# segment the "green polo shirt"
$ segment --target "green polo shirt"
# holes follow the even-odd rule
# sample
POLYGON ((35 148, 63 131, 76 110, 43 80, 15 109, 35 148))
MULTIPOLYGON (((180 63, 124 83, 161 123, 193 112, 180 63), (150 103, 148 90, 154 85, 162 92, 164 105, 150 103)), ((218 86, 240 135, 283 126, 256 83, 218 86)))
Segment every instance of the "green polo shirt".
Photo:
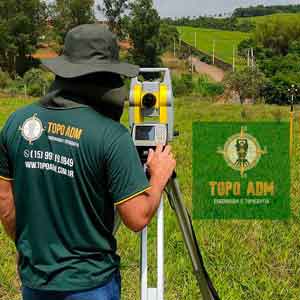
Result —
POLYGON ((23 285, 34 289, 54 291, 78 291, 92 288, 105 284, 119 267, 120 259, 116 252, 116 240, 112 234, 114 222, 114 210, 115 206, 146 190, 149 186, 136 150, 128 130, 120 124, 95 112, 92 108, 82 105, 70 108, 50 109, 36 103, 19 110, 12 114, 6 123, 0 135, 0 177, 12 181, 16 208, 16 246, 20 256, 19 271, 23 285))

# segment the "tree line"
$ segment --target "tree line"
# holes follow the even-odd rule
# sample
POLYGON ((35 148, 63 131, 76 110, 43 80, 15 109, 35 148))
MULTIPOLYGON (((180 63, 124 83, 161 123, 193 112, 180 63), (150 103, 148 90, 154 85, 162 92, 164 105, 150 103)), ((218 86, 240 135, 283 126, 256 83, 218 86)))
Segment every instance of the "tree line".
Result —
POLYGON ((238 49, 240 55, 247 59, 249 49, 252 48, 255 55, 255 68, 260 74, 260 76, 255 75, 254 81, 259 77, 260 92, 261 96, 265 98, 268 103, 284 104, 288 104, 290 99, 288 88, 293 84, 299 87, 300 81, 300 25, 298 21, 294 19, 274 19, 258 24, 251 38, 240 43, 238 49))
POLYGON ((295 5, 279 5, 265 6, 263 5, 253 6, 245 8, 236 8, 233 14, 233 17, 237 18, 242 17, 250 17, 263 16, 270 15, 278 13, 299 13, 300 11, 300 5, 299 4, 295 5))
POLYGON ((223 30, 248 32, 254 29, 255 25, 251 21, 245 20, 243 22, 239 22, 238 18, 234 17, 226 18, 221 18, 206 17, 200 16, 195 18, 189 17, 175 18, 177 19, 171 18, 167 18, 163 19, 164 23, 175 26, 186 26, 203 28, 223 30))
POLYGON ((156 66, 160 65, 159 56, 166 47, 173 43, 174 38, 178 40, 178 33, 176 29, 167 25, 162 23, 158 13, 153 6, 152 0, 104 0, 101 5, 97 5, 95 10, 95 0, 58 0, 50 2, 45 0, 29 0, 25 1, 11 0, 0 0, 0 71, 9 73, 10 77, 14 78, 18 75, 22 75, 30 68, 36 66, 39 62, 32 58, 34 54, 41 45, 45 44, 49 45, 59 53, 62 51, 64 39, 67 32, 72 28, 81 24, 96 23, 96 11, 101 12, 106 18, 106 22, 111 30, 121 38, 129 38, 132 42, 133 47, 129 51, 128 59, 142 66, 156 66))

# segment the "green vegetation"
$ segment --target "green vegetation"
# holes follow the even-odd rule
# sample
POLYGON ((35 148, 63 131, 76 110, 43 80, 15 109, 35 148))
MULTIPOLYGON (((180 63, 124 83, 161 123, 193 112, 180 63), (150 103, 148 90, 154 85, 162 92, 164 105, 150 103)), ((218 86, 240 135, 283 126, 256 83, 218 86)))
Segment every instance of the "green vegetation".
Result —
POLYGON ((16 73, 23 74, 32 62, 30 59, 30 55, 34 54, 37 48, 39 38, 45 28, 45 2, 38 0, 21 1, 11 0, 6 1, 0 1, 0 70, 6 71, 13 77, 16 73))
POLYGON ((193 78, 191 74, 183 74, 180 76, 173 75, 172 78, 173 90, 175 97, 191 95, 196 95, 204 97, 215 97, 224 94, 224 88, 223 84, 214 82, 204 75, 196 76, 193 78))
POLYGON ((245 20, 244 22, 239 22, 239 18, 221 18, 220 14, 219 18, 207 17, 200 16, 195 18, 188 17, 176 18, 177 19, 167 18, 163 19, 163 23, 170 25, 177 26, 185 26, 201 28, 205 28, 222 30, 233 31, 238 31, 247 32, 251 31, 254 27, 253 23, 249 21, 245 20))
POLYGON ((3 92, 12 96, 18 95, 39 97, 45 95, 53 81, 55 76, 51 73, 37 68, 32 68, 25 73, 23 77, 17 76, 12 80, 8 73, 4 72, 0 70, 0 88, 3 92))
POLYGON ((215 56, 227 63, 231 64, 233 55, 233 47, 237 47, 240 42, 250 37, 249 33, 226 31, 209 29, 188 27, 182 26, 184 27, 177 27, 178 30, 183 41, 195 47, 195 31, 197 36, 196 48, 205 53, 212 55, 213 53, 213 43, 215 40, 215 56))
POLYGON ((300 6, 299 4, 297 5, 280 5, 265 6, 263 5, 253 6, 242 8, 236 8, 233 14, 233 17, 248 17, 263 16, 281 13, 296 13, 300 12, 300 6))
MULTIPOLYGON (((297 155, 292 162, 292 218, 288 221, 283 222, 269 221, 195 221, 195 230, 202 249, 207 268, 223 300, 242 300, 246 299, 257 300, 270 300, 277 299, 284 300, 297 299, 300 292, 299 281, 300 261, 299 257, 300 241, 298 237, 300 230, 299 204, 300 192, 299 178, 300 174, 300 140, 300 124, 297 122, 295 135, 297 139, 297 155)), ((200 101, 194 97, 184 97, 176 100, 176 129, 180 130, 180 135, 173 143, 178 163, 178 175, 187 206, 191 209, 191 195, 192 174, 191 165, 191 132, 192 122, 197 120, 206 121, 239 121, 244 120, 255 121, 288 120, 288 107, 261 105, 250 106, 213 104, 200 101)), ((199 299, 198 290, 192 273, 192 269, 181 236, 176 219, 166 201, 165 225, 166 243, 165 247, 166 255, 166 300, 177 299, 183 299, 194 300, 199 299)), ((123 300, 139 299, 139 236, 130 232, 122 226, 117 236, 119 243, 119 253, 122 258, 123 291, 123 300)), ((0 228, 0 259, 1 263, 0 274, 0 300, 19 300, 19 286, 16 275, 14 247, 8 240, 0 228)), ((11 112, 18 107, 31 102, 26 100, 8 99, 1 99, 0 118, 1 127, 11 112)), ((152 265, 150 283, 154 284, 155 248, 151 247, 149 258, 152 265)), ((150 242, 155 242, 155 232, 152 225, 149 235, 150 242)), ((127 115, 122 120, 127 125, 127 115)))
POLYGON ((263 92, 264 95, 268 103, 287 104, 290 97, 288 89, 292 84, 299 85, 300 79, 300 71, 299 67, 300 63, 300 45, 299 41, 300 37, 300 24, 299 19, 281 19, 275 18, 275 19, 262 23, 258 23, 252 39, 246 40, 240 43, 239 48, 239 54, 246 58, 248 50, 251 46, 254 50, 256 63, 260 70, 265 74, 268 79, 268 82, 263 92))
POLYGON ((265 16, 249 17, 238 18, 239 23, 242 24, 245 22, 250 22, 256 25, 258 24, 265 23, 276 20, 283 21, 297 20, 298 22, 300 19, 300 13, 276 13, 278 14, 267 15, 265 16))
POLYGON ((134 63, 143 67, 150 67, 148 66, 156 67, 160 65, 160 58, 161 50, 159 42, 160 26, 160 18, 158 13, 156 9, 154 8, 152 0, 137 0, 130 5, 131 10, 130 19, 128 26, 128 32, 133 44, 133 48, 129 50, 129 52, 131 59, 134 63))
POLYGON ((94 0, 57 0, 49 4, 49 16, 51 17, 54 27, 55 32, 60 38, 59 42, 62 43, 67 32, 72 28, 76 26, 81 24, 94 23, 95 19, 94 8, 94 0))
POLYGON ((241 105, 248 99, 252 99, 255 103, 257 99, 262 97, 263 91, 267 84, 267 80, 264 74, 256 68, 242 68, 235 71, 236 72, 231 72, 227 74, 224 80, 224 84, 229 91, 233 91, 237 92, 240 98, 241 105))
POLYGON ((97 7, 98 11, 104 14, 106 17, 108 21, 108 25, 111 31, 116 33, 119 37, 123 35, 122 29, 123 17, 125 10, 129 8, 127 0, 103 0, 103 4, 98 4, 97 7))
POLYGON ((175 26, 184 26, 215 29, 231 31, 236 31, 249 32, 253 30, 256 22, 261 22, 266 19, 268 20, 273 18, 277 16, 281 18, 292 18, 297 17, 296 14, 300 12, 300 5, 272 6, 264 6, 260 5, 258 6, 253 6, 246 8, 240 8, 236 9, 231 17, 224 17, 227 15, 222 13, 214 15, 216 17, 207 16, 172 18, 168 17, 163 19, 163 22, 175 26))

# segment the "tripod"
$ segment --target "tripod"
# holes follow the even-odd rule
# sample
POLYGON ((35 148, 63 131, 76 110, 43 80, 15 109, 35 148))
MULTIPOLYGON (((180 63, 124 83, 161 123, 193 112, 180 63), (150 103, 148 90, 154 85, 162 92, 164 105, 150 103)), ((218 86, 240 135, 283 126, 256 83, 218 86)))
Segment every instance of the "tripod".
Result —
MULTIPOLYGON (((180 227, 185 245, 188 251, 195 275, 203 300, 220 300, 220 299, 206 270, 190 217, 188 211, 184 205, 176 173, 174 172, 166 187, 165 192, 171 207, 175 213, 180 227)), ((149 288, 147 280, 148 278, 147 249, 147 227, 141 232, 141 262, 140 266, 141 272, 141 300, 164 300, 164 218, 164 204, 162 200, 157 212, 157 216, 158 220, 157 225, 157 288, 149 288)), ((120 219, 116 224, 114 233, 116 232, 120 223, 120 219)))

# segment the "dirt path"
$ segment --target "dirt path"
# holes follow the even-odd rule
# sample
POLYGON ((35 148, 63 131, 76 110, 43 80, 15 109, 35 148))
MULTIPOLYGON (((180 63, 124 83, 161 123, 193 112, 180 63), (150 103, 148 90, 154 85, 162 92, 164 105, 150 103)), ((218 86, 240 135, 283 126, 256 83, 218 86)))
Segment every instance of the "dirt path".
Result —
POLYGON ((200 73, 198 74, 203 74, 207 75, 211 78, 217 82, 221 82, 224 79, 225 73, 223 70, 213 65, 210 65, 201 61, 196 57, 193 57, 193 63, 195 67, 196 72, 200 73))

